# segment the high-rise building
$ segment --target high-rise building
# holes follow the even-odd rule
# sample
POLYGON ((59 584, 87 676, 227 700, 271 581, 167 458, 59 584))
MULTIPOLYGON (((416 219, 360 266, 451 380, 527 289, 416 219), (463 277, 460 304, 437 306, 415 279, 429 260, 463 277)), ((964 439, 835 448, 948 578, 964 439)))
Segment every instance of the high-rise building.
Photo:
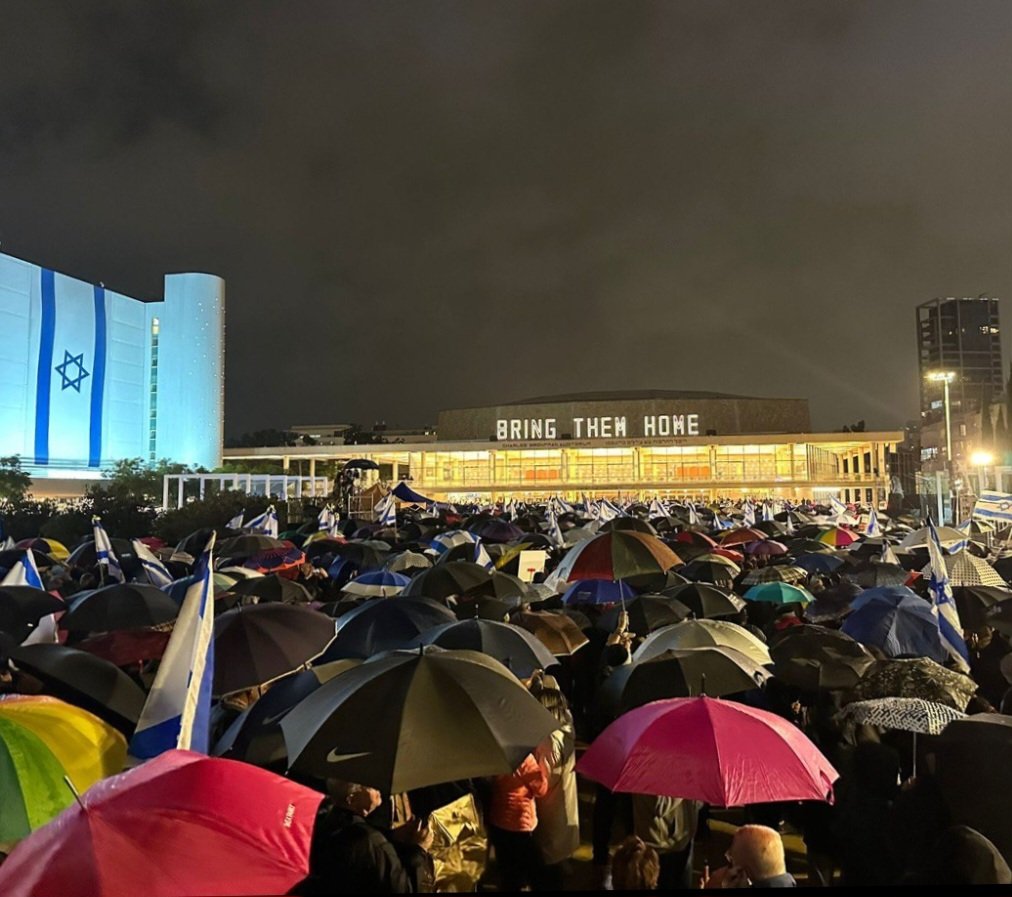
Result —
POLYGON ((917 330, 920 375, 921 421, 923 425, 941 419, 944 415, 942 381, 928 379, 929 373, 947 371, 956 374, 949 387, 951 411, 955 414, 978 410, 1001 394, 1004 386, 998 298, 982 296, 975 298, 937 298, 917 306, 917 330))

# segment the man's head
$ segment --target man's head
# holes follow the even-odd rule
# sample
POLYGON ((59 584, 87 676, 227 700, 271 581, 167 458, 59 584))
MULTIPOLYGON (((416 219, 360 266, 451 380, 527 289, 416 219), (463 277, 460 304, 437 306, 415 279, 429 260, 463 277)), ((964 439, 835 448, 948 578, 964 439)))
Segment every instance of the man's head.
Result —
POLYGON ((359 784, 335 778, 328 778, 326 784, 327 792, 337 805, 341 806, 358 815, 366 817, 379 807, 382 802, 382 795, 378 790, 359 784))
POLYGON ((763 881, 785 873, 786 869, 784 847, 780 834, 772 828, 758 825, 745 825, 738 829, 733 838, 727 856, 732 866, 743 870, 751 881, 763 881))

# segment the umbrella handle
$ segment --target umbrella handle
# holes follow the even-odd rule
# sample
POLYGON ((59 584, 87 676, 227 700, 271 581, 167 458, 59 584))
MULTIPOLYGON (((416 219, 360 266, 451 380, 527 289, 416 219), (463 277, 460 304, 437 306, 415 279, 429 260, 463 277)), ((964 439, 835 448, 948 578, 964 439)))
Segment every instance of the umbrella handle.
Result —
POLYGON ((68 775, 64 773, 63 779, 66 784, 73 795, 75 800, 83 811, 87 809, 83 803, 81 796, 79 792, 68 775))
POLYGON ((912 774, 912 778, 916 778, 917 772, 917 732, 913 732, 913 743, 912 774))

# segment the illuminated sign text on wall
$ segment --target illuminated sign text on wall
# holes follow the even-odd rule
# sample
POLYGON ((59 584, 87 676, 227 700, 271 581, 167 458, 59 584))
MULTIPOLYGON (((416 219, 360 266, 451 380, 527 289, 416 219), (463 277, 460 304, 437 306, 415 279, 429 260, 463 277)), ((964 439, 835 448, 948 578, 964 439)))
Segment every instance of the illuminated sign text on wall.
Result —
MULTIPOLYGON (((557 418, 524 418, 520 419, 496 419, 496 440, 553 440, 559 438, 560 428, 557 418)), ((597 416, 593 417, 572 417, 568 434, 576 439, 611 438, 623 438, 630 435, 626 416, 597 416)), ((685 436, 697 436, 700 431, 698 414, 673 414, 669 415, 643 415, 642 420, 642 435, 648 437, 685 436)))

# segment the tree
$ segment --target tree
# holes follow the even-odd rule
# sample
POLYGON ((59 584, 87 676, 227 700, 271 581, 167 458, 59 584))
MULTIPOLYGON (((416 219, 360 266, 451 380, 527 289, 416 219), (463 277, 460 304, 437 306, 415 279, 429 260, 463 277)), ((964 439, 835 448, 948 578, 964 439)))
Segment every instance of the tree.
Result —
POLYGON ((151 506, 160 502, 163 492, 163 479, 165 475, 173 475, 202 472, 204 471, 164 459, 157 462, 145 462, 139 458, 117 460, 112 469, 104 472, 102 481, 90 487, 88 491, 89 496, 95 499, 111 497, 126 502, 132 502, 139 506, 151 506))
POLYGON ((7 457, 0 457, 0 500, 15 503, 24 502, 31 488, 31 476, 22 469, 20 456, 15 455, 7 457))
POLYGON ((226 442, 226 447, 233 448, 294 446, 297 442, 296 433, 275 429, 262 430, 244 433, 239 438, 231 437, 226 442))

